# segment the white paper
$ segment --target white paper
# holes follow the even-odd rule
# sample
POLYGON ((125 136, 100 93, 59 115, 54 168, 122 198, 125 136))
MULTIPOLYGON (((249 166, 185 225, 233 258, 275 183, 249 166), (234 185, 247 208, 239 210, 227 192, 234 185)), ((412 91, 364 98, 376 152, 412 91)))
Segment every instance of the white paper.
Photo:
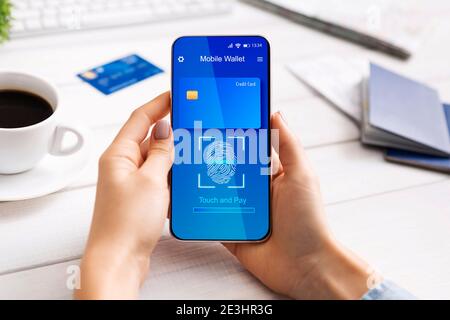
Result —
POLYGON ((368 60, 361 58, 353 58, 349 59, 334 55, 326 55, 315 57, 290 64, 288 67, 294 75, 318 92, 355 121, 360 123, 362 116, 361 83, 363 78, 368 75, 369 69, 368 60))

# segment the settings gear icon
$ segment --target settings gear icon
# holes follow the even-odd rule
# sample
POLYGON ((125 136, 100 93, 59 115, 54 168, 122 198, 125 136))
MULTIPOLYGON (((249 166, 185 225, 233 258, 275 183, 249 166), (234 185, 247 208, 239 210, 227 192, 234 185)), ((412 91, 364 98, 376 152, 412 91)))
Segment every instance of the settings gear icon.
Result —
POLYGON ((178 56, 178 61, 179 63, 183 63, 185 59, 184 56, 178 56))

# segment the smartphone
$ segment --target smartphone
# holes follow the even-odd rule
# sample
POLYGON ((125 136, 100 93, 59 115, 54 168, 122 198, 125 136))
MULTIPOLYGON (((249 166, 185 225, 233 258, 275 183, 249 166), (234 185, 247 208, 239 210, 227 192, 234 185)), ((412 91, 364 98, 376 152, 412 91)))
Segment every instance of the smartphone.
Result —
POLYGON ((178 38, 172 45, 172 106, 171 119, 174 132, 175 155, 171 175, 171 202, 170 227, 172 235, 181 240, 194 241, 215 241, 244 242, 263 241, 269 237, 271 230, 270 207, 270 155, 271 151, 269 123, 270 113, 270 49, 268 41, 263 36, 187 36, 178 38))

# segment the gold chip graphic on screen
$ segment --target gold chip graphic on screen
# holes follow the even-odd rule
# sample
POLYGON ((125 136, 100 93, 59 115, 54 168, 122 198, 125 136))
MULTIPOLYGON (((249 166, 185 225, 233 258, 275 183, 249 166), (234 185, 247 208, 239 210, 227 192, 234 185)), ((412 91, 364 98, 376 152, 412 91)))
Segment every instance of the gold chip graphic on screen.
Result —
POLYGON ((186 93, 186 99, 189 100, 198 100, 198 91, 196 90, 187 90, 186 93))

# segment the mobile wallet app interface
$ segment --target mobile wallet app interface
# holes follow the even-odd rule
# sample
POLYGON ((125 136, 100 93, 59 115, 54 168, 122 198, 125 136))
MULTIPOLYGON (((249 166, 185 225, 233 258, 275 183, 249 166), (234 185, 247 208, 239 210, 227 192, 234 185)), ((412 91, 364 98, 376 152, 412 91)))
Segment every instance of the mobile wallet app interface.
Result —
POLYGON ((183 37, 176 40, 172 49, 172 123, 174 131, 175 155, 171 185, 172 190, 171 227, 172 232, 176 237, 186 240, 238 240, 248 241, 264 239, 270 231, 269 204, 270 173, 269 94, 269 43, 261 36, 218 36, 216 37, 183 37))

